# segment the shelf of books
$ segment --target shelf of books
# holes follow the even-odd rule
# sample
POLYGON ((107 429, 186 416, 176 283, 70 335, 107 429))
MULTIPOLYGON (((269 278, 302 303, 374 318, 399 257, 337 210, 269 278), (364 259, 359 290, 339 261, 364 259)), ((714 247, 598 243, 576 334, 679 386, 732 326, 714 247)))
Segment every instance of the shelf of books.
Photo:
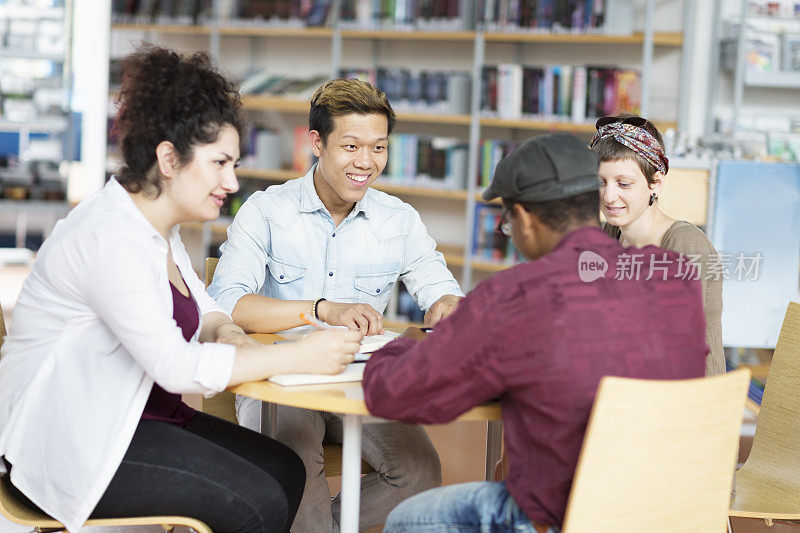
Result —
MULTIPOLYGON (((277 111, 290 113, 305 114, 309 112, 309 104, 308 100, 282 96, 264 95, 245 95, 242 99, 244 109, 259 111, 277 111)), ((460 125, 465 126, 469 125, 471 119, 469 115, 461 114, 430 113, 420 112, 405 112, 401 111, 397 113, 398 121, 452 125, 460 125)))
POLYGON ((112 25, 112 29, 121 31, 144 32, 156 32, 164 34, 197 35, 209 35, 213 29, 209 26, 188 25, 176 24, 161 24, 139 23, 116 23, 112 25))
POLYGON ((474 31, 417 31, 413 30, 403 31, 367 30, 344 30, 340 33, 343 39, 363 39, 396 40, 433 41, 457 41, 469 42, 474 40, 476 35, 474 31))
MULTIPOLYGON (((231 36, 320 38, 332 38, 334 29, 328 27, 287 27, 264 25, 224 25, 220 26, 185 24, 131 23, 114 23, 113 29, 123 31, 154 32, 167 34, 208 35, 216 30, 220 35, 231 36)), ((600 44, 641 45, 644 41, 644 35, 640 33, 628 35, 610 35, 599 33, 561 33, 544 31, 530 32, 485 32, 484 37, 487 42, 509 43, 600 44)), ((407 30, 401 31, 383 30, 352 29, 340 31, 342 39, 438 41, 472 42, 476 37, 476 31, 423 31, 407 30)), ((682 47, 683 37, 680 32, 654 33, 653 41, 655 46, 674 47, 682 47)))
POLYGON ((470 262, 472 270, 488 273, 504 270, 522 261, 522 257, 513 245, 510 238, 498 231, 498 226, 502 216, 503 210, 502 206, 496 204, 476 203, 475 208, 475 214, 473 223, 472 242, 472 257, 470 262))
MULTIPOLYGON (((634 33, 630 35, 611 35, 599 33, 565 33, 543 32, 519 32, 488 32, 483 36, 487 42, 521 43, 604 44, 614 44, 635 45, 644 43, 644 33, 634 33)), ((681 47, 683 43, 683 35, 679 32, 667 32, 663 33, 655 32, 653 38, 654 46, 675 47, 681 47)))
POLYGON ((309 38, 331 38, 333 34, 333 29, 324 27, 299 27, 295 28, 289 27, 251 26, 220 26, 219 31, 220 35, 226 36, 253 37, 286 37, 309 38))
POLYGON ((333 34, 333 29, 325 27, 284 27, 245 25, 225 25, 221 26, 178 24, 154 24, 116 23, 111 27, 116 30, 138 32, 154 32, 166 34, 199 35, 209 35, 215 31, 224 36, 253 37, 287 37, 310 38, 331 38, 333 34))
MULTIPOLYGON (((312 163, 306 126, 298 115, 307 115, 312 92, 330 76, 325 65, 300 70, 261 64, 257 51, 260 44, 220 46, 220 37, 278 37, 320 39, 285 49, 290 59, 300 61, 307 49, 329 44, 336 75, 367 80, 385 92, 397 114, 398 128, 390 135, 387 167, 373 187, 407 200, 422 210, 446 201, 445 216, 461 226, 474 219, 474 227, 461 229, 453 241, 460 245, 441 248, 450 267, 459 269, 465 292, 472 288, 472 272, 487 274, 508 268, 522 259, 506 237, 494 231, 503 208, 498 200, 483 203, 480 194, 490 183, 496 164, 525 138, 540 132, 568 131, 586 139, 595 131, 595 118, 623 111, 637 113, 642 107, 642 74, 637 64, 647 63, 644 33, 634 31, 633 17, 612 16, 608 1, 551 0, 546 2, 427 0, 423 2, 356 0, 285 2, 230 0, 218 2, 216 12, 208 9, 212 2, 189 0, 115 0, 113 27, 118 30, 163 33, 209 36, 211 53, 238 56, 231 64, 249 64, 247 72, 241 72, 241 98, 253 124, 248 151, 237 174, 242 179, 240 192, 224 207, 230 217, 252 192, 302 176, 312 163), (591 47, 608 45, 598 57, 581 54, 591 47), (635 60, 625 46, 643 49, 641 61, 635 60), (469 163, 478 160, 477 175, 469 175, 469 163), (552 49, 563 60, 551 60, 547 51, 552 49), (249 63, 240 55, 250 53, 249 63), (542 44, 543 52, 532 50, 542 44)), ((673 54, 683 46, 683 33, 663 31, 651 34, 658 53, 673 54)), ((216 239, 222 238, 230 220, 225 218, 211 227, 216 239)), ((656 122, 661 130, 676 126, 674 121, 656 122)))
POLYGON ((310 106, 308 100, 304 100, 282 96, 264 95, 243 95, 242 102, 244 108, 250 110, 264 110, 279 111, 293 113, 308 114, 310 106))
MULTIPOLYGON (((382 177, 371 186, 385 192, 402 196, 412 196, 448 200, 465 201, 467 197, 467 190, 454 190, 392 183, 391 178, 382 177)), ((248 178, 280 183, 299 177, 303 172, 286 169, 267 169, 241 168, 236 171, 239 178, 248 178)), ((413 178, 406 181, 414 181, 413 178)))

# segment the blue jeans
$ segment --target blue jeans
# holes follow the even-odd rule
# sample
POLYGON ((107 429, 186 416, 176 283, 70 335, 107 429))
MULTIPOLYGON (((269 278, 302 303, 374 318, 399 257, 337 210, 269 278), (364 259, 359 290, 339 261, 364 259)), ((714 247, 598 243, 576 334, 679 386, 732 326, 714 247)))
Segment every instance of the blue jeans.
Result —
MULTIPOLYGON (((508 492, 504 482, 470 482, 433 489, 409 498, 397 506, 389 515, 383 533, 394 533, 417 532, 440 533, 457 531, 459 533, 536 533, 536 528, 508 492)), ((552 533, 557 533, 556 529, 551 529, 552 533)))

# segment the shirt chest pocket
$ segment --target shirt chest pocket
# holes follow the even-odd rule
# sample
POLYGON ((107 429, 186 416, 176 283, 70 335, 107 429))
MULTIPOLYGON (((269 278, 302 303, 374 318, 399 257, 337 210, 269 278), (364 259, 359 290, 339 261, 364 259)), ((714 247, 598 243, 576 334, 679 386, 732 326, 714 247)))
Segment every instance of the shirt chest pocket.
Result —
POLYGON ((268 256, 268 267, 267 286, 272 286, 273 290, 269 290, 270 294, 266 295, 284 299, 301 299, 303 288, 303 278, 308 269, 305 267, 294 265, 270 256, 268 256))
POLYGON ((378 311, 383 313, 390 297, 392 289, 398 278, 399 272, 395 271, 393 272, 381 273, 357 274, 354 276, 355 298, 357 303, 365 303, 370 305, 378 311))

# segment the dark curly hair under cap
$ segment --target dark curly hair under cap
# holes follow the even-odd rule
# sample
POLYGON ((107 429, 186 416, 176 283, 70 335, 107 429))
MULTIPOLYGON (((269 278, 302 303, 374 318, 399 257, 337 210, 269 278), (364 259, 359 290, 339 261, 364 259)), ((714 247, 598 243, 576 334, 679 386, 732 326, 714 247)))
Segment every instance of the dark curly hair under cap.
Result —
POLYGON ((181 167, 192 160, 195 146, 216 142, 221 129, 227 125, 233 126, 239 134, 240 143, 244 143, 246 127, 237 86, 221 75, 212 65, 208 54, 199 51, 188 58, 168 49, 143 44, 134 52, 122 59, 122 84, 117 101, 120 105, 113 126, 119 133, 123 164, 116 180, 131 193, 143 192, 153 198, 158 197, 162 191, 161 176, 156 163, 156 148, 162 141, 169 141, 174 145, 181 167))

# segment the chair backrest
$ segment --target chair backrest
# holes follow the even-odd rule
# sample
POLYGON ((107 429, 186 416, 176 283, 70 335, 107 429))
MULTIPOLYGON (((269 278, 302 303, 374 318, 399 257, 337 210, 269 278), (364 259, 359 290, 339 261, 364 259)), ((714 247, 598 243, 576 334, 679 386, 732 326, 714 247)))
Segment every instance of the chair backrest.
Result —
MULTIPOLYGON (((227 391, 223 391, 210 398, 202 398, 202 410, 206 413, 228 421, 238 425, 235 408, 235 395, 227 391)), ((207 257, 205 261, 205 284, 207 288, 213 279, 214 273, 218 263, 219 259, 212 257, 207 257)))
POLYGON ((219 259, 212 257, 207 257, 205 261, 205 286, 207 287, 211 284, 219 259))
POLYGON ((736 472, 735 498, 731 508, 739 510, 753 510, 776 513, 796 513, 800 507, 800 395, 798 391, 800 387, 800 304, 791 301, 787 309, 768 374, 751 451, 744 465, 736 472))
POLYGON ((741 369, 719 376, 685 380, 646 380, 606 377, 601 381, 587 428, 572 487, 564 524, 564 533, 647 532, 722 532, 725 527, 745 397, 750 375, 749 369, 741 369))

